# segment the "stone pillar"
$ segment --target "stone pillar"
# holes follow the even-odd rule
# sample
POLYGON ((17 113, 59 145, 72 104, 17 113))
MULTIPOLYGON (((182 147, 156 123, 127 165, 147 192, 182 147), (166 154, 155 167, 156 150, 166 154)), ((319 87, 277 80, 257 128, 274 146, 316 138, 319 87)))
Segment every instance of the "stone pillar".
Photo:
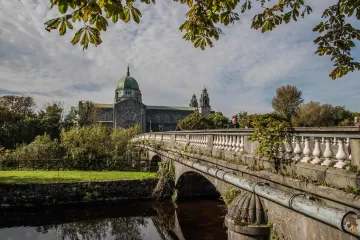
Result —
POLYGON ((350 143, 351 157, 351 165, 357 166, 360 171, 360 139, 350 139, 350 143))
MULTIPOLYGON (((351 165, 357 166, 359 170, 360 168, 360 139, 350 139, 350 143, 351 161, 351 165)), ((360 131, 360 122, 359 117, 355 117, 354 120, 354 126, 358 127, 360 131)))
POLYGON ((214 135, 207 135, 207 145, 206 145, 208 150, 212 151, 214 138, 214 135))
POLYGON ((173 148, 175 147, 175 134, 171 134, 170 136, 170 140, 169 144, 170 146, 168 147, 173 148))
POLYGON ((261 200, 258 196, 253 193, 248 192, 244 191, 238 196, 232 202, 229 207, 228 213, 225 218, 225 224, 228 229, 228 240, 268 240, 270 233, 270 227, 267 226, 267 216, 264 210, 263 205, 261 200))

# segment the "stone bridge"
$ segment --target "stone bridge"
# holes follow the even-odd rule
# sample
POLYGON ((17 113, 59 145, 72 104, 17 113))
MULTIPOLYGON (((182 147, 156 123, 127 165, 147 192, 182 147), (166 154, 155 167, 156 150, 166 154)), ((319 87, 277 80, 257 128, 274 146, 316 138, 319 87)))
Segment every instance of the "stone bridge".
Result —
POLYGON ((214 196, 228 192, 232 189, 236 189, 241 192, 231 203, 228 207, 228 213, 225 219, 225 224, 228 228, 228 239, 269 239, 269 235, 274 239, 324 239, 328 240, 353 239, 360 239, 360 180, 358 169, 360 165, 360 133, 357 127, 336 127, 334 128, 297 128, 294 134, 279 148, 279 157, 276 164, 265 158, 258 158, 253 154, 258 143, 250 141, 249 137, 252 133, 252 129, 240 129, 144 133, 133 139, 139 146, 148 150, 149 159, 154 167, 163 159, 172 159, 175 167, 175 182, 179 197, 194 196, 214 196))

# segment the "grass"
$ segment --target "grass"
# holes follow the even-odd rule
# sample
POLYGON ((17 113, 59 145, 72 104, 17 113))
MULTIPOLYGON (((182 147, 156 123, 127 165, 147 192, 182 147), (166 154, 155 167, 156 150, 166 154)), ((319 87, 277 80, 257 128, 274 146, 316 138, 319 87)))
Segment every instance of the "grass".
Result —
POLYGON ((111 180, 134 179, 138 179, 155 178, 157 173, 143 172, 131 172, 109 171, 0 171, 0 183, 44 183, 67 182, 88 181, 111 180))

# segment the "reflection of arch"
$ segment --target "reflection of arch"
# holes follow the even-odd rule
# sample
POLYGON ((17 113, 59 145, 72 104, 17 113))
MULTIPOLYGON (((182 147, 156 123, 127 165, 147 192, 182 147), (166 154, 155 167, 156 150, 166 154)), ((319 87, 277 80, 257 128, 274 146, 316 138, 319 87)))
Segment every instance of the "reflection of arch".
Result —
POLYGON ((197 196, 210 196, 219 198, 220 196, 219 192, 217 191, 215 186, 206 178, 202 175, 196 172, 190 171, 183 173, 179 178, 176 184, 176 188, 178 192, 178 197, 197 196))
POLYGON ((158 165, 160 161, 161 163, 161 159, 158 155, 154 155, 151 160, 150 163, 150 170, 151 172, 155 172, 158 171, 159 167, 158 165))

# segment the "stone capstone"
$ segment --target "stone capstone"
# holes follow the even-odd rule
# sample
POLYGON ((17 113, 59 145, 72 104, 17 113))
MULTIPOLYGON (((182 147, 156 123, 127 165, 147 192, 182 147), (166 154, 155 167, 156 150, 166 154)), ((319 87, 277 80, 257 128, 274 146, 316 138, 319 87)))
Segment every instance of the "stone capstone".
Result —
POLYGON ((267 216, 261 200, 256 194, 244 191, 237 197, 233 200, 228 209, 228 213, 225 218, 225 224, 231 232, 232 231, 246 235, 270 235, 270 229, 267 225, 267 216))

